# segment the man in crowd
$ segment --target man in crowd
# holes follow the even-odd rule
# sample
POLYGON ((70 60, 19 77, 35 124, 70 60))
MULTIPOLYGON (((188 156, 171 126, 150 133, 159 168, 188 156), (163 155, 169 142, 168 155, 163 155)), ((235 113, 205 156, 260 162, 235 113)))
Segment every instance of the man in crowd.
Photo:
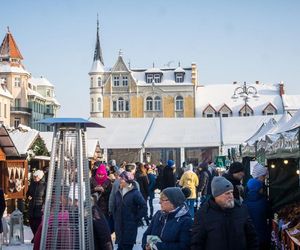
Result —
POLYGON ((243 202, 244 196, 244 189, 241 183, 245 175, 245 169, 242 163, 238 162, 233 162, 230 166, 228 172, 224 173, 223 176, 224 177, 233 184, 233 195, 235 199, 241 203, 243 202))
POLYGON ((211 186, 213 198, 212 198, 202 206, 198 212, 192 231, 191 250, 200 250, 202 249, 209 250, 221 249, 226 250, 259 249, 258 238, 246 207, 235 201, 233 195, 233 185, 223 177, 218 176, 213 178, 211 186))

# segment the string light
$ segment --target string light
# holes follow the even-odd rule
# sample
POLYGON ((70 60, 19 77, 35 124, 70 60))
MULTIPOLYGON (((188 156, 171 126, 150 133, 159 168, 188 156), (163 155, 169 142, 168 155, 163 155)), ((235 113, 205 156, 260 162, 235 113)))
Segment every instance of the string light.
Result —
POLYGON ((300 170, 297 170, 296 172, 299 176, 300 174, 300 170))
POLYGON ((273 168, 275 168, 275 164, 272 163, 271 166, 271 168, 275 169, 273 168))
POLYGON ((289 161, 286 159, 282 162, 286 165, 287 165, 289 161))

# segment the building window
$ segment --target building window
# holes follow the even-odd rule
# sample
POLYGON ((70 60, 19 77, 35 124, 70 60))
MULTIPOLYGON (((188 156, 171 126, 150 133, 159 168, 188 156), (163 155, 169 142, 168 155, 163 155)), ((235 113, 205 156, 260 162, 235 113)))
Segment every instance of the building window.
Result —
POLYGON ((7 80, 6 81, 6 77, 1 77, 0 82, 2 84, 6 84, 7 80))
POLYGON ((175 82, 178 83, 182 83, 184 80, 183 73, 176 73, 175 76, 175 82))
POLYGON ((156 111, 160 111, 161 109, 161 98, 157 96, 154 98, 154 110, 156 111))
POLYGON ((7 104, 4 104, 4 117, 7 118, 7 104))
POLYGON ((17 98, 15 100, 14 106, 17 107, 21 107, 21 99, 17 98))
POLYGON ((274 113, 270 112, 266 113, 267 116, 272 115, 276 115, 274 113))
POLYGON ((147 74, 146 79, 147 84, 148 83, 152 83, 153 79, 153 74, 147 74))
POLYGON ((207 119, 208 118, 210 118, 214 117, 214 115, 210 113, 206 114, 207 119))
POLYGON ((15 77, 15 82, 14 83, 15 87, 21 87, 21 78, 19 77, 15 77))
POLYGON ((117 101, 113 101, 113 111, 117 111, 117 101))
POLYGON ((46 95, 47 97, 51 97, 51 90, 49 89, 46 90, 46 95))
POLYGON ((2 115, 2 104, 0 102, 0 118, 2 115))
POLYGON ((129 101, 126 101, 125 104, 125 110, 128 111, 129 111, 129 101))
POLYGON ((176 111, 183 111, 183 97, 181 96, 177 96, 176 99, 176 111))
POLYGON ((128 76, 123 76, 122 78, 122 82, 123 86, 128 86, 128 76))
POLYGON ((20 118, 15 118, 14 121, 14 127, 17 128, 19 126, 20 122, 20 118))
POLYGON ((101 112, 101 98, 98 98, 97 101, 97 107, 99 112, 101 112))
POLYGON ((152 97, 147 97, 146 100, 146 110, 148 111, 152 111, 153 109, 153 101, 152 97))
POLYGON ((113 79, 114 86, 119 86, 119 82, 120 78, 119 76, 115 76, 113 77, 114 81, 113 79))
POLYGON ((49 114, 50 114, 51 109, 50 105, 46 105, 46 113, 49 114))
POLYGON ((159 74, 155 74, 154 77, 155 84, 156 83, 160 83, 161 82, 160 75, 159 74))
POLYGON ((93 77, 90 78, 90 84, 92 88, 93 86, 93 77))
POLYGON ((229 117, 229 114, 227 113, 221 113, 221 116, 224 117, 229 117))
POLYGON ((123 98, 121 96, 118 100, 118 110, 120 111, 124 111, 125 106, 125 102, 123 98))
POLYGON ((100 77, 99 76, 97 81, 98 83, 98 87, 102 86, 102 78, 100 77))
POLYGON ((94 112, 94 100, 95 99, 91 98, 91 112, 94 112))

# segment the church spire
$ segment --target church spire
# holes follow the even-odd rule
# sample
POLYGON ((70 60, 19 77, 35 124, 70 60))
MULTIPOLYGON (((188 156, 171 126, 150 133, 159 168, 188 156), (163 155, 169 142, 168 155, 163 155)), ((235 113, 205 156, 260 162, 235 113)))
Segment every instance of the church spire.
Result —
POLYGON ((9 27, 7 27, 7 33, 0 47, 0 58, 5 58, 6 60, 15 59, 22 60, 23 58, 12 35, 10 32, 9 27))
POLYGON ((97 32, 96 43, 94 55, 94 61, 100 60, 100 62, 101 62, 103 66, 104 64, 103 58, 102 56, 102 52, 100 44, 99 31, 99 18, 97 13, 97 32))

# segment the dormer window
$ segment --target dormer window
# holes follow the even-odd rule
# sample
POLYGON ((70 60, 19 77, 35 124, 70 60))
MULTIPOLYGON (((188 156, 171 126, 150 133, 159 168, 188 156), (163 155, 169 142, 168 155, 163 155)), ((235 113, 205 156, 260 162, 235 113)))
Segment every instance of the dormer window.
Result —
POLYGON ((99 76, 97 81, 98 83, 98 87, 102 86, 102 78, 100 77, 99 76))
POLYGON ((147 74, 146 77, 146 82, 148 83, 152 83, 153 79, 153 74, 147 74))
POLYGON ((262 112, 264 116, 265 115, 275 115, 277 114, 277 110, 275 106, 271 103, 269 103, 262 112))
POLYGON ((122 76, 122 82, 123 86, 128 86, 128 76, 122 76))
POLYGON ((216 116, 217 113, 213 106, 209 104, 204 110, 203 113, 203 117, 211 118, 216 116))
POLYGON ((113 79, 114 86, 119 86, 120 84, 120 77, 118 76, 114 76, 113 79))
POLYGON ((184 82, 184 73, 175 73, 175 81, 176 83, 180 83, 184 82))
POLYGON ((161 79, 160 74, 154 74, 154 82, 156 83, 160 83, 161 81, 161 79))

